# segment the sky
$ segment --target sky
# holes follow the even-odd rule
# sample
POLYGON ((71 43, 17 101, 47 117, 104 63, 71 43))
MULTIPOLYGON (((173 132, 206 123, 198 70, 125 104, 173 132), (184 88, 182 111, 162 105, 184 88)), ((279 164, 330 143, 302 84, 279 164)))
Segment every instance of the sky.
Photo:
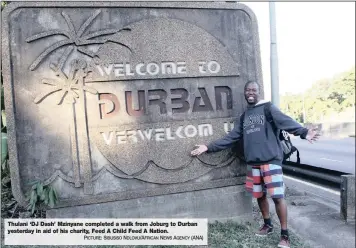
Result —
MULTIPOLYGON (((355 2, 275 2, 276 20, 276 29, 279 75, 280 95, 288 92, 295 93, 303 92, 315 82, 324 78, 330 78, 337 74, 350 69, 355 65, 355 2)), ((269 2, 240 2, 250 7, 257 17, 259 27, 261 56, 265 94, 265 99, 270 100, 270 40, 269 17, 269 2)))

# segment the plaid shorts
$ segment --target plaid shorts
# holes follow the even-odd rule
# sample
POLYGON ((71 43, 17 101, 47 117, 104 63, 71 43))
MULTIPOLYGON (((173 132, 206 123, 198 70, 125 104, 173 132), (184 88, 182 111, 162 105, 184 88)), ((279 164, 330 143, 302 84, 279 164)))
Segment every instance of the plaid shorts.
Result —
POLYGON ((282 167, 280 165, 270 164, 265 164, 263 165, 257 165, 259 166, 249 165, 247 166, 247 170, 246 185, 245 183, 247 193, 251 194, 255 198, 259 198, 266 194, 267 194, 273 198, 284 198, 284 188, 282 167))

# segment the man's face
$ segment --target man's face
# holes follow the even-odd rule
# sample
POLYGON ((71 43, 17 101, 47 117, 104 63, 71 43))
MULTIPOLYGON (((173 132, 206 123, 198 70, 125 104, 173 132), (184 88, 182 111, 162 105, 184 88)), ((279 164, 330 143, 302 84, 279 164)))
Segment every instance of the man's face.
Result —
POLYGON ((251 83, 247 85, 245 89, 245 98, 248 104, 249 104, 253 105, 257 103, 259 99, 259 89, 257 84, 255 83, 251 83))

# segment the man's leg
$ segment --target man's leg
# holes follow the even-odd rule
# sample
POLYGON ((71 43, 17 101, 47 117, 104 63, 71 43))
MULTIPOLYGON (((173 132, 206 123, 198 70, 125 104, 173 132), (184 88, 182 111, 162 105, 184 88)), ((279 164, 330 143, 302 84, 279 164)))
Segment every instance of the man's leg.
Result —
POLYGON ((260 210, 262 214, 263 219, 268 219, 270 218, 269 211, 269 205, 268 200, 265 193, 264 195, 263 193, 263 196, 259 198, 257 198, 258 205, 260 210))
POLYGON ((287 223, 287 206, 284 198, 273 198, 273 200, 275 204, 276 213, 277 213, 280 223, 281 227, 281 239, 278 245, 278 247, 283 248, 289 248, 290 246, 289 233, 288 234, 287 223))
POLYGON ((273 198, 273 200, 275 204, 276 213, 277 213, 280 223, 282 231, 285 230, 287 230, 287 206, 285 201, 284 198, 273 198))
POLYGON ((252 194, 253 198, 257 198, 258 205, 264 219, 264 224, 256 234, 258 236, 266 236, 273 231, 273 227, 269 216, 269 204, 263 189, 263 179, 261 175, 260 166, 256 166, 248 165, 247 168, 246 186, 246 190, 247 192, 252 194))
POLYGON ((265 183, 267 191, 273 200, 275 205, 276 212, 280 222, 281 228, 281 239, 279 243, 278 247, 283 248, 290 248, 290 243, 289 236, 287 226, 287 206, 284 197, 285 194, 284 189, 283 175, 282 168, 280 165, 269 164, 260 169, 263 175, 263 179, 265 183))
POLYGON ((268 198, 267 200, 266 194, 263 193, 262 197, 257 198, 258 205, 261 212, 264 220, 264 224, 256 234, 258 236, 267 236, 267 235, 272 233, 273 231, 273 226, 270 218, 269 207, 268 198))

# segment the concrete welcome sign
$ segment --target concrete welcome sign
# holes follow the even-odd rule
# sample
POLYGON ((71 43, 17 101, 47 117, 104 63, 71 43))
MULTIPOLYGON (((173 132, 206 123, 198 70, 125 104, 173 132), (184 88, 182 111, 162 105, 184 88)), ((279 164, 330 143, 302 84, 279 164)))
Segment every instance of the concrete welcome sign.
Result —
POLYGON ((135 199, 231 187, 243 187, 245 169, 229 150, 194 158, 189 155, 195 144, 206 143, 222 136, 231 129, 233 121, 242 113, 244 107, 243 84, 250 79, 262 81, 257 26, 253 13, 245 6, 237 3, 139 2, 16 2, 10 4, 3 14, 3 70, 5 83, 11 170, 15 197, 23 203, 28 181, 38 180, 56 187, 62 208, 91 204, 125 201, 135 199))

